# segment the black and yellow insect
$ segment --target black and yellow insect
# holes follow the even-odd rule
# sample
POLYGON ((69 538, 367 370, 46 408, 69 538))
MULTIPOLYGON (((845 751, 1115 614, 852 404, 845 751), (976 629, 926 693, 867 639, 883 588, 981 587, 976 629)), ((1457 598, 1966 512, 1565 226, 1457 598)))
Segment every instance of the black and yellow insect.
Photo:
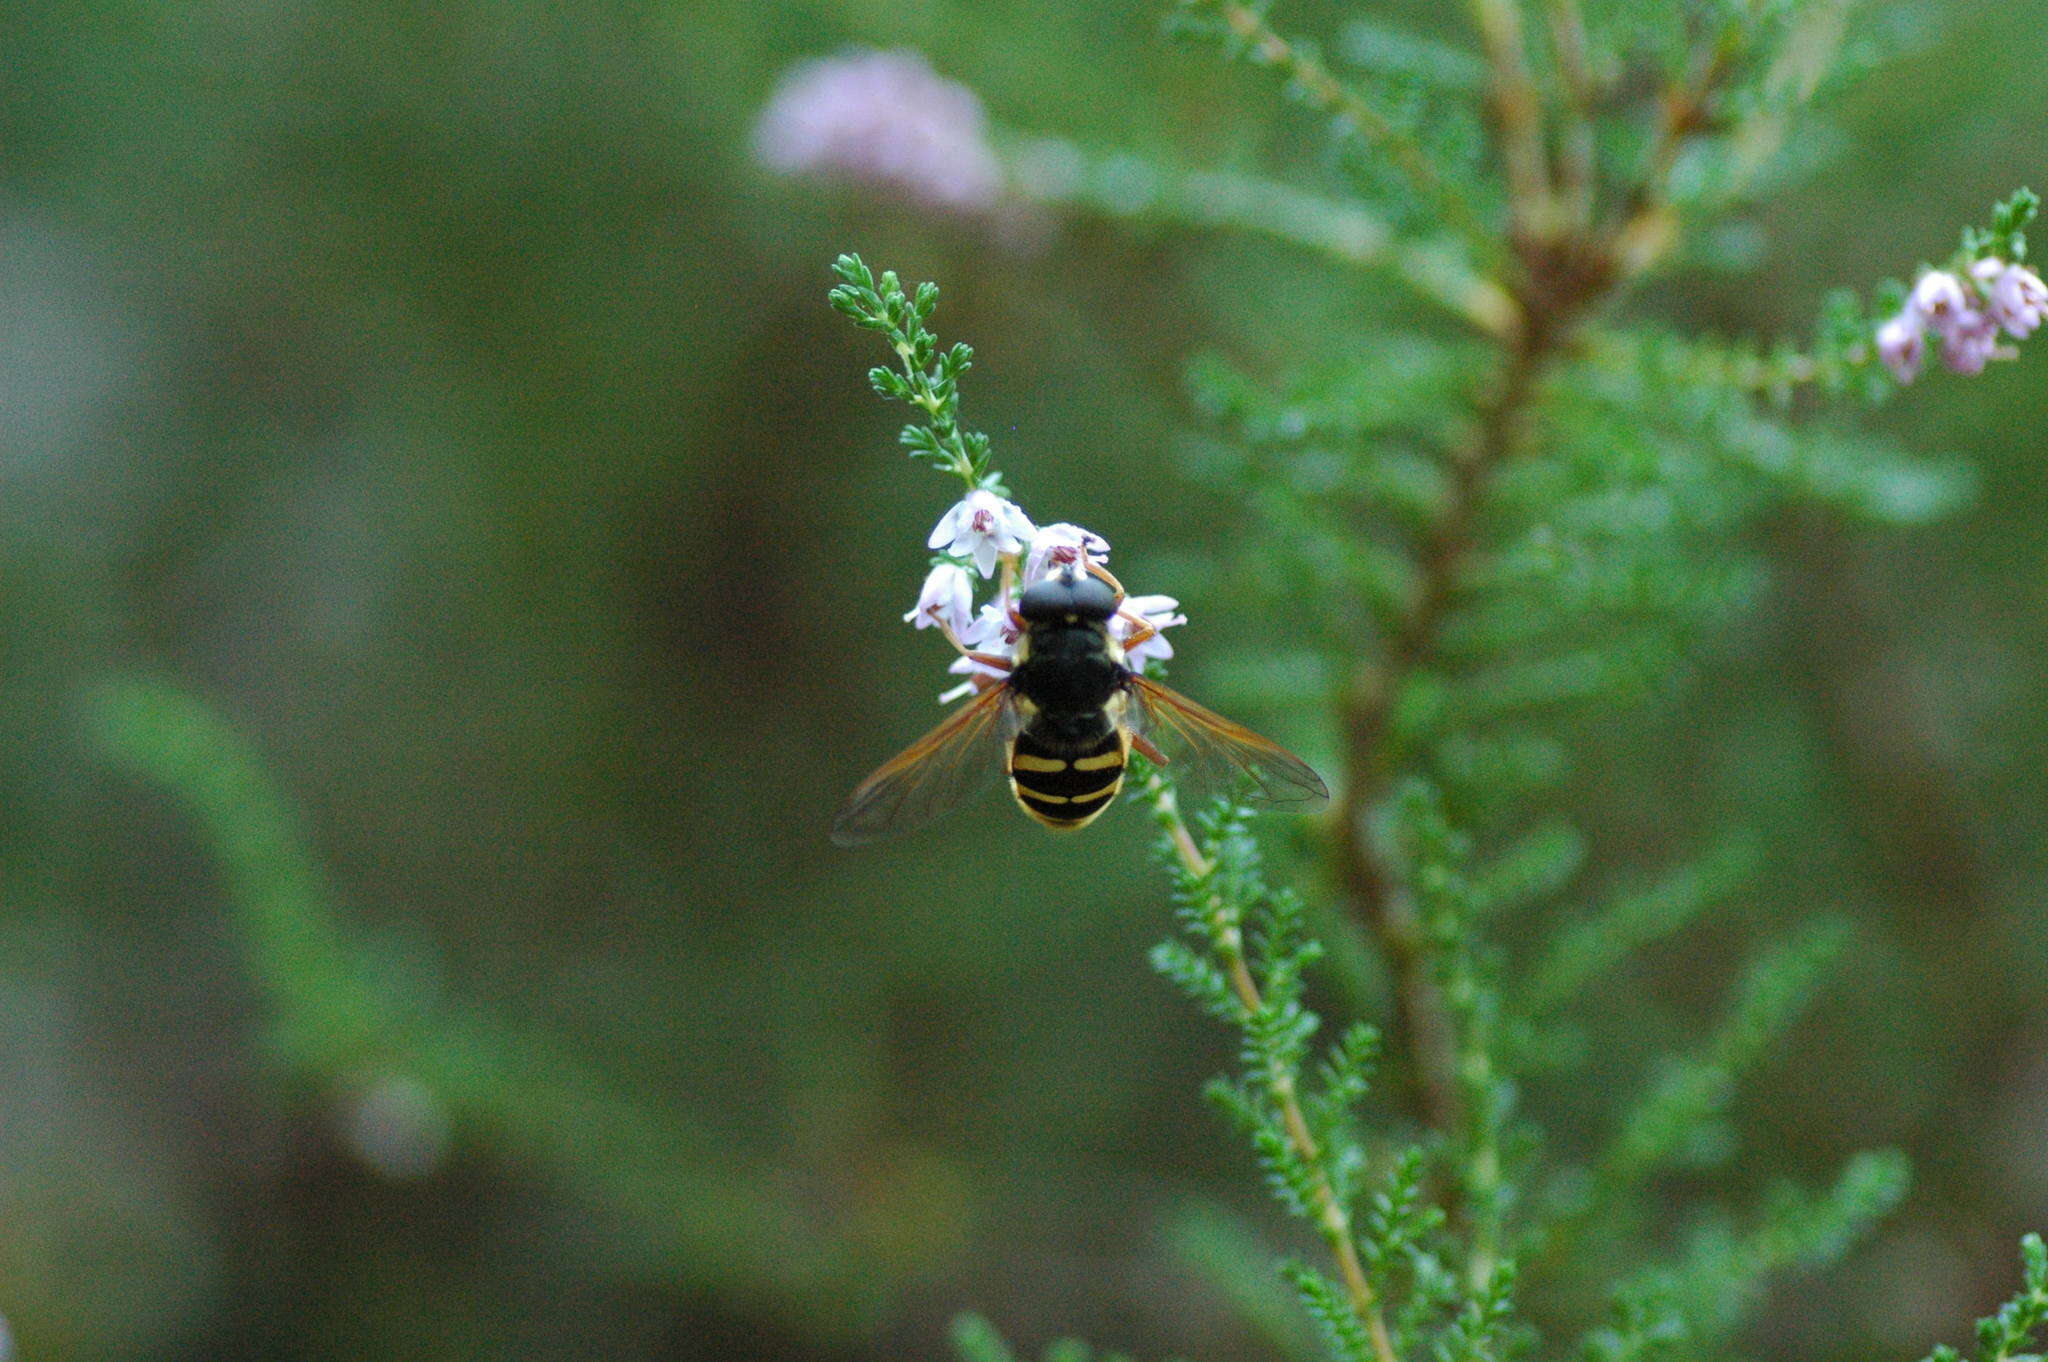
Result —
MULTIPOLYGON (((1073 568, 1029 586, 1017 600, 1012 621, 1021 629, 1014 660, 974 652, 966 655, 1007 674, 857 786, 834 823, 833 839, 844 846, 858 844, 918 827, 949 810, 995 769, 1005 771, 1018 804, 1031 816, 1054 830, 1078 830, 1102 814, 1122 788, 1128 755, 1134 749, 1161 765, 1169 760, 1154 741, 1163 738, 1199 777, 1249 776, 1248 798, 1271 803, 1311 803, 1327 799, 1327 788, 1311 767, 1287 751, 1125 666, 1125 647, 1111 634, 1110 623, 1122 606, 1123 592, 1098 566, 1085 573, 1073 568)), ((1140 620, 1126 643, 1133 646, 1153 631, 1140 620)))

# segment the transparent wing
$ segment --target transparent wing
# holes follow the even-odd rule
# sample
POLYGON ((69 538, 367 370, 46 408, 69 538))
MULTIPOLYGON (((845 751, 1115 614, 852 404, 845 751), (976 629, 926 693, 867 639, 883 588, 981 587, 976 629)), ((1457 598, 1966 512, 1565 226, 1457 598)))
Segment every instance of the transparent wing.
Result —
POLYGON ((1240 775, 1249 779, 1246 797, 1256 803, 1298 805, 1304 810, 1326 802, 1329 793, 1323 780, 1310 766, 1287 750, 1150 679, 1134 674, 1128 684, 1130 723, 1166 751, 1173 775, 1192 777, 1196 783, 1220 790, 1230 788, 1240 775))
POLYGON ((855 789, 835 819, 831 839, 841 846, 854 846, 908 831, 932 821, 953 808, 1004 766, 1004 747, 1017 728, 1008 685, 994 687, 962 706, 930 732, 874 772, 855 789))

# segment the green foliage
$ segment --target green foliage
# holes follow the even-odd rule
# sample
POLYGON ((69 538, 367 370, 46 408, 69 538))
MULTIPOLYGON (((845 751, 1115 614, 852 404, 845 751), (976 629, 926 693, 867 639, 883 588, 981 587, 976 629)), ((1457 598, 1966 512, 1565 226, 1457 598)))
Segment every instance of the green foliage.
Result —
POLYGON ((1960 251, 1963 258, 1971 262, 1990 257, 2012 262, 2025 261, 2027 254, 2025 229, 2037 215, 2040 205, 2040 197, 2031 189, 2021 188, 2004 201, 1993 207, 1989 228, 1967 227, 1963 230, 1960 251))
MULTIPOLYGON (((1345 1286, 1304 1261, 1287 1260, 1280 1272, 1337 1357, 1374 1362, 1418 1348, 1444 1358, 1486 1357, 1511 1328, 1513 1263, 1489 1263, 1467 1289, 1443 1258, 1446 1216, 1424 1198, 1431 1157, 1422 1146, 1408 1146, 1377 1177, 1355 1118, 1371 1090, 1381 1042, 1378 1030, 1361 1022, 1347 1029, 1309 1070, 1309 1049, 1320 1023, 1304 1003, 1304 976, 1321 951, 1302 931, 1299 899, 1266 883, 1260 852, 1246 831, 1251 810, 1224 800, 1195 820, 1199 836, 1185 845, 1174 792, 1158 772, 1148 776, 1146 793, 1167 831, 1161 850, 1176 879, 1175 903, 1188 941, 1168 943, 1154 952, 1155 965, 1205 1008, 1240 1029, 1242 1070, 1237 1077, 1212 1081, 1207 1093, 1251 1144, 1272 1195, 1289 1214, 1315 1227, 1356 1284, 1345 1286)), ((1470 1168, 1484 1168, 1506 1110, 1475 1046, 1467 1068, 1490 1113, 1471 1135, 1470 1168)), ((1467 1187, 1492 1213, 1499 1204, 1499 1178, 1479 1171, 1467 1187)))
POLYGON ((1322 1328, 1304 1314, 1298 1294, 1274 1268, 1270 1249, 1258 1226, 1217 1206, 1200 1204, 1187 1207, 1168 1224, 1167 1233, 1176 1258, 1231 1306, 1233 1314, 1250 1326, 1288 1362, 1318 1362, 1325 1357, 1322 1328))
POLYGON ((1281 1276, 1295 1291, 1304 1308, 1320 1327, 1333 1355, 1347 1362, 1374 1362, 1372 1342, 1357 1311, 1341 1290, 1318 1271, 1296 1261, 1283 1261, 1280 1267, 1281 1276))
MULTIPOLYGON (((992 1324, 980 1315, 965 1312, 954 1319, 951 1330, 951 1338, 960 1362, 1018 1362, 1017 1357, 992 1324)), ((1044 1362, 1133 1362, 1125 1353, 1096 1350, 1079 1340, 1061 1339, 1048 1344, 1042 1356, 1044 1362)))
POLYGON ((272 1046, 284 1065, 338 1074, 374 1055, 382 1034, 397 1028, 419 1004, 385 988, 364 989, 363 961, 344 935, 293 812, 270 783, 258 755, 201 702, 177 689, 142 681, 106 683, 87 703, 86 718, 95 741, 110 758, 179 797, 204 830, 224 872, 252 972, 268 990, 277 1023, 272 1046))
POLYGON ((1475 210, 1465 197, 1485 141, 1470 98, 1471 59, 1422 37, 1381 24, 1356 26, 1345 45, 1345 57, 1376 77, 1366 86, 1352 86, 1324 63, 1317 42, 1280 34, 1268 22, 1269 3, 1228 0, 1176 0, 1171 29, 1192 39, 1215 44, 1227 59, 1242 60, 1279 74, 1286 96, 1326 118, 1342 163, 1358 192, 1404 230, 1432 227, 1448 218, 1482 256, 1488 251, 1475 210))
POLYGON ((1586 1356, 1640 1356, 1648 1343, 1673 1345, 1680 1354, 1706 1355, 1721 1347, 1752 1308, 1767 1277, 1793 1267, 1812 1271, 1832 1264, 1903 1198, 1909 1181, 1902 1158, 1891 1154, 1868 1154, 1853 1160, 1830 1189, 1809 1194, 1786 1186, 1774 1188, 1752 1226, 1739 1230, 1717 1216, 1693 1231, 1675 1262, 1640 1270, 1616 1289, 1618 1325, 1593 1331, 1586 1340, 1586 1356))
POLYGON ((1015 1356, 990 1322, 981 1316, 965 1312, 954 1319, 951 1331, 953 1344, 963 1362, 1015 1362, 1015 1356))
POLYGON ((1617 1133, 1604 1154, 1596 1176, 1594 1206, 1601 1206, 1615 1185, 1627 1187, 1667 1164, 1712 1165, 1726 1155, 1727 1140, 1716 1124, 1744 1071, 1759 1062, 1788 1029, 1798 1008, 1816 987, 1825 964, 1839 952, 1844 932, 1841 924, 1823 922, 1806 930, 1801 937, 1772 946, 1746 971, 1733 1004, 1700 1051, 1689 1056, 1665 1058, 1649 1087, 1624 1113, 1617 1133))
POLYGON ((1468 99, 1485 85, 1488 76, 1484 63, 1474 54, 1462 48, 1394 26, 1380 19, 1360 17, 1348 21, 1334 46, 1339 58, 1347 65, 1376 80, 1404 79, 1468 99))
MULTIPOLYGON (((2048 1319, 2048 1250, 2039 1234, 2029 1233, 2021 1242, 2023 1287, 1993 1315, 1977 1321, 1975 1351, 1967 1355, 1975 1362, 2021 1362, 2022 1350, 2032 1345, 2034 1335, 2048 1319)), ((1941 1344, 1930 1353, 1926 1362, 1959 1362, 1966 1355, 1949 1346, 1941 1344)))
POLYGON ((1577 996, 1587 986, 1631 955, 1685 927, 1704 911, 1753 879, 1760 869, 1760 853, 1749 839, 1735 836, 1717 844, 1697 858, 1667 870, 1653 882, 1623 890, 1598 907, 1561 924, 1529 972, 1518 1003, 1531 1016, 1544 1017, 1577 996))
MULTIPOLYGON (((461 1142, 489 1140, 574 1194, 616 1237, 615 1250, 647 1270, 743 1298, 795 1302, 821 1292, 850 1307, 873 1297, 881 1236, 824 1234, 778 1168, 725 1147, 716 1135, 656 1112, 556 1043, 530 1035, 477 1007, 444 998, 416 972, 390 968, 390 954, 348 927, 301 833, 299 816, 274 785, 257 750, 197 697, 159 682, 133 679, 106 682, 87 698, 84 721, 108 759, 165 791, 186 810, 222 870, 233 923, 269 1012, 267 1049, 277 1076, 304 1104, 348 1096, 395 1077, 424 1092, 424 1120, 446 1119, 461 1142)), ((392 1176, 417 1176, 428 1169, 393 1168, 392 1176)))

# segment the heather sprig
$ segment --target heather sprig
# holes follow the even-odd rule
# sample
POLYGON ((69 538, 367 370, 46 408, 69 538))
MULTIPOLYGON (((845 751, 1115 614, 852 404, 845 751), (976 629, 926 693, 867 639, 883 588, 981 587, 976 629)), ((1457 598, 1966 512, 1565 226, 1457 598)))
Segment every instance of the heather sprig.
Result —
POLYGON ((1891 297, 1904 292, 1904 304, 1875 331, 1875 347, 1885 366, 1900 383, 1911 383, 1921 369, 1928 332, 1935 336, 1943 364, 1956 373, 1980 374, 1989 360, 2017 358, 2017 351, 1998 345, 2000 330, 2016 340, 2026 340, 2048 315, 2048 290, 2037 273, 2023 263, 2027 252, 2025 229, 2039 208, 2039 197, 2023 188, 1994 209, 1989 228, 1966 227, 1957 251, 1942 268, 1924 269, 1909 292, 1891 284, 1891 297))
POLYGON ((1406 1223, 1373 1222, 1369 1238, 1358 1234, 1358 1200, 1367 1159, 1347 1120, 1368 1089, 1377 1036, 1370 1027, 1354 1028, 1329 1049, 1312 1081, 1303 1076, 1319 1020, 1303 1003, 1306 968, 1321 955, 1321 946, 1304 933, 1300 898, 1267 885, 1259 850, 1247 832, 1250 810, 1225 798, 1189 827, 1164 772, 1146 772, 1143 790, 1162 831, 1161 853, 1173 872, 1175 907, 1190 945, 1170 940, 1154 950, 1153 965, 1211 1013, 1231 1023, 1241 1036, 1242 1074, 1212 1081, 1206 1093, 1250 1142, 1270 1192, 1290 1214, 1312 1225, 1325 1242, 1336 1277, 1296 1260, 1283 1264, 1282 1273, 1337 1355, 1349 1362, 1394 1362, 1401 1352, 1382 1301, 1406 1223))
POLYGON ((1000 475, 992 469, 988 437, 959 425, 959 379, 972 366, 973 350, 962 342, 942 349, 926 323, 938 304, 938 287, 928 282, 907 293, 893 271, 884 271, 878 280, 858 255, 841 255, 832 268, 842 283, 828 294, 832 306, 862 327, 880 332, 897 356, 900 371, 877 365, 867 376, 878 395, 909 403, 925 412, 926 422, 906 424, 899 438, 915 458, 959 475, 971 491, 985 491, 1000 497, 1007 494, 1000 475))

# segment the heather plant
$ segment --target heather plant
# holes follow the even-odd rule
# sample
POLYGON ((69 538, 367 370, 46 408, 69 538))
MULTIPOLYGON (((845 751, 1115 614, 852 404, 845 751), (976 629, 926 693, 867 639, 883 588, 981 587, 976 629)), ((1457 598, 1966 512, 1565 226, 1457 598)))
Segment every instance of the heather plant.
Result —
MULTIPOLYGON (((1172 15, 1179 35, 1264 70, 1327 131, 1320 186, 1159 165, 987 127, 973 98, 910 54, 847 54, 794 72, 763 117, 760 152, 775 168, 871 180, 968 216, 1084 213, 1277 238, 1406 292, 1419 304, 1403 329, 1301 337, 1299 368, 1271 374, 1191 356, 1188 386, 1207 437, 1187 472, 1241 508, 1225 552, 1242 601, 1289 620, 1287 649, 1245 668, 1256 716, 1320 766, 1335 793, 1327 817, 1271 820, 1228 785, 1199 800, 1176 763, 1137 766, 1180 928, 1154 951, 1153 966, 1236 1039, 1240 1063, 1207 1091, 1299 1233, 1281 1241, 1221 1214, 1187 1231, 1187 1254, 1285 1355, 1377 1362, 1568 1356, 1606 1360, 1731 1357, 1775 1278, 1837 1262, 1904 1196, 1909 1171, 1892 1151, 1858 1154, 1822 1185, 1741 1193, 1725 1118, 1735 1087, 1790 1031, 1853 925, 1819 916, 1757 946, 1716 1024, 1675 1053, 1639 1054, 1640 1088, 1617 1096, 1578 1090, 1587 1030, 1618 967, 1740 896, 1768 867, 1737 828, 1685 864, 1631 867, 1563 817, 1559 792, 1602 723, 1685 686, 1705 653, 1758 604, 1770 566, 1759 531, 1790 510, 1902 526, 1938 518, 1968 491, 1965 472, 1906 454, 1858 428, 1853 412, 1918 378, 1929 344, 1957 376, 2015 357, 2048 308, 2025 246, 2037 199, 2022 189, 1909 281, 1855 281, 1816 300, 1812 335, 1779 341, 1714 336, 1637 304, 1644 282, 1717 265, 1717 229, 1815 164, 1806 135, 1830 98, 1885 56, 1886 33, 1839 3, 1660 5, 1473 0, 1457 42, 1361 21, 1330 44, 1286 33, 1264 4, 1187 0, 1172 15), (1599 1138, 1546 1128, 1534 1097, 1569 1091, 1599 1138)), ((904 620, 953 640, 954 700, 987 683, 1015 589, 1056 561, 1105 563, 1109 544, 1069 522, 1041 527, 1013 496, 988 439, 960 424, 969 349, 934 336, 938 292, 843 256, 831 303, 895 355, 869 382, 917 411, 901 442, 963 488, 927 537, 924 585, 904 620)), ((2025 1357, 2048 1304, 2048 1257, 2029 1236, 2020 1294, 1976 1331, 1979 1362, 2025 1357)), ((966 1362, 1014 1357, 990 1323, 963 1316, 955 1340, 966 1362)), ((1181 622, 1178 599, 1137 596, 1128 628, 1181 622)), ((1157 670, 1171 657, 1162 639, 1132 665, 1157 670)), ((1047 1357, 1097 1355, 1062 1342, 1047 1357)))

